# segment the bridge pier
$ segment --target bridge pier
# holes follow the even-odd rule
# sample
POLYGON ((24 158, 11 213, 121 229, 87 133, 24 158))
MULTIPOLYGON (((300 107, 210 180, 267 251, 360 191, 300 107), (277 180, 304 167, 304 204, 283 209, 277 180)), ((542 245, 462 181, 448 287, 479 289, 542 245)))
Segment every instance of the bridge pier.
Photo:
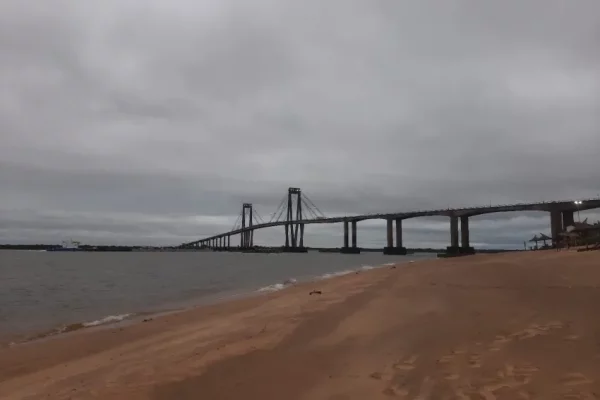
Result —
POLYGON ((387 219, 387 245, 382 252, 387 255, 406 255, 407 251, 405 247, 403 247, 402 226, 402 219, 398 218, 394 219, 387 219), (396 244, 394 247, 394 231, 393 226, 395 220, 396 226, 396 244))
POLYGON ((406 250, 403 246, 403 240, 402 223, 402 219, 397 218, 395 221, 396 225, 396 248, 398 249, 402 249, 406 250))
POLYGON ((561 210, 553 210, 550 212, 551 222, 551 235, 553 247, 559 246, 560 238, 560 233, 563 231, 561 210))
POLYGON ((460 252, 463 254, 475 254, 474 248, 470 246, 469 218, 468 216, 460 216, 461 225, 460 229, 461 233, 461 245, 460 252))
POLYGON ((458 216, 452 215, 450 218, 450 239, 451 245, 447 247, 447 254, 460 254, 459 239, 459 231, 458 216))
POLYGON ((348 221, 344 221, 343 223, 344 233, 344 237, 343 239, 344 243, 343 248, 346 248, 346 250, 349 246, 349 223, 348 221))
POLYGON ((343 254, 360 254, 360 248, 357 247, 357 221, 351 221, 352 225, 352 247, 350 247, 349 242, 349 226, 350 222, 346 220, 343 223, 344 227, 344 231, 343 246, 340 252, 343 254))
POLYGON ((574 220, 574 211, 570 210, 571 211, 563 211, 562 214, 562 226, 565 231, 568 226, 574 226, 575 221, 574 220))

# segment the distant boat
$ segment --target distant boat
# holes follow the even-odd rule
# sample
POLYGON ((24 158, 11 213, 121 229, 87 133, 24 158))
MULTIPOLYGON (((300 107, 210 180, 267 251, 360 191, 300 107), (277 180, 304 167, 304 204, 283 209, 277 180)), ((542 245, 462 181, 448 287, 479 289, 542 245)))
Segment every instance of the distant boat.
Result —
POLYGON ((78 251, 82 251, 84 250, 79 247, 80 243, 81 242, 69 240, 71 241, 63 241, 61 246, 59 247, 51 248, 46 251, 62 251, 71 252, 78 251))

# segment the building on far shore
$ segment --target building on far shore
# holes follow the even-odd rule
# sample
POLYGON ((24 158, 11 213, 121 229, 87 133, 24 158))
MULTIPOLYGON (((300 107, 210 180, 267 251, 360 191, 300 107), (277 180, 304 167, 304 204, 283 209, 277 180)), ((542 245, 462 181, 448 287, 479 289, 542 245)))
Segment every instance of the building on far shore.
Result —
MULTIPOLYGON (((560 238, 558 245, 559 248, 567 248, 581 246, 585 246, 588 248, 600 248, 600 221, 592 224, 587 222, 587 219, 581 222, 574 222, 573 225, 566 226, 564 231, 559 234, 560 238)), ((553 248, 553 246, 547 244, 547 242, 551 242, 551 238, 547 235, 540 233, 539 235, 535 235, 528 241, 535 244, 528 249, 533 250, 540 250, 553 248), (538 243, 543 242, 541 246, 538 243)))
POLYGON ((593 224, 588 223, 587 219, 582 222, 576 222, 572 225, 565 227, 565 231, 560 234, 562 238, 561 242, 563 242, 565 247, 583 246, 595 248, 600 248, 600 221, 593 224))

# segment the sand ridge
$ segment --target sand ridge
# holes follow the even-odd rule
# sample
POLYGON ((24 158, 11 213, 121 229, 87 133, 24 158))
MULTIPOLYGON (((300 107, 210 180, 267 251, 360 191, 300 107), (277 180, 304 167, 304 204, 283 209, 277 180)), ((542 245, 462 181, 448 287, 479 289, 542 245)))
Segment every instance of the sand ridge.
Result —
POLYGON ((597 399, 600 393, 600 320, 596 317, 600 296, 600 253, 543 251, 435 260, 378 269, 306 284, 256 298, 239 300, 157 318, 147 323, 101 331, 81 332, 72 336, 0 350, 0 399, 9 399, 295 399, 597 399), (323 294, 308 295, 315 289, 323 294))

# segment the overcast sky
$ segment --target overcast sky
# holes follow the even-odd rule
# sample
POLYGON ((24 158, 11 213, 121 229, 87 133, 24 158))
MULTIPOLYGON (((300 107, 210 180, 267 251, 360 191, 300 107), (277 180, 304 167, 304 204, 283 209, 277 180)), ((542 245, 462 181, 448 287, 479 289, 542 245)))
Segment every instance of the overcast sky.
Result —
MULTIPOLYGON (((264 217, 273 212, 289 186, 300 186, 327 215, 336 215, 510 202, 597 197, 600 192, 600 5, 597 0, 411 1, 381 0, 45 0, 1 0, 0 11, 0 243, 58 242, 69 237, 88 243, 177 244, 231 228, 244 201, 252 202, 264 217)), ((549 215, 515 213, 474 218, 472 238, 476 246, 519 246, 536 232, 549 230, 549 215)), ((447 246, 450 233, 445 219, 417 219, 405 222, 407 245, 447 246)), ((341 225, 307 229, 308 245, 341 245, 341 225)), ((359 245, 383 245, 386 233, 380 221, 359 224, 359 245)), ((281 228, 257 233, 258 243, 282 244, 281 228)))

